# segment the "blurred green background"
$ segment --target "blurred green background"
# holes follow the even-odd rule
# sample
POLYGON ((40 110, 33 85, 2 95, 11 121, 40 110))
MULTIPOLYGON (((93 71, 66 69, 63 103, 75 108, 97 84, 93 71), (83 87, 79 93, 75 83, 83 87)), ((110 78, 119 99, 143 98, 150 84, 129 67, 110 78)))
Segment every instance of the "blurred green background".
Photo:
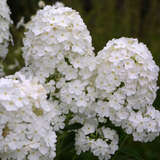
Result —
MULTIPOLYGON (((78 11, 86 24, 91 34, 93 40, 93 44, 96 53, 104 47, 107 41, 113 38, 119 38, 123 36, 130 37, 138 38, 142 42, 146 44, 152 53, 155 61, 160 67, 160 0, 61 0, 65 5, 70 7, 78 11)), ((39 0, 8 0, 8 3, 12 12, 11 17, 14 23, 11 27, 11 31, 13 36, 14 46, 10 45, 9 52, 8 56, 4 62, 6 74, 10 74, 20 69, 24 64, 21 53, 22 39, 24 34, 24 28, 16 29, 16 25, 19 20, 24 17, 25 22, 29 21, 31 15, 35 14, 38 8, 38 4, 39 0), (19 63, 13 70, 12 67, 8 67, 8 65, 15 64, 15 59, 17 59, 19 63)), ((160 160, 160 137, 151 143, 146 143, 146 144, 134 142, 130 135, 122 145, 116 156, 111 159, 118 160, 160 160)), ((73 160, 80 159, 89 160, 94 158, 88 153, 85 156, 81 155, 80 158, 74 157, 71 150, 67 149, 59 159, 67 160, 68 159, 73 160)), ((158 91, 156 100, 154 106, 158 109, 160 109, 160 91, 158 91)), ((52 4, 56 2, 56 0, 44 0, 46 4, 52 4)), ((68 139, 73 140, 73 135, 69 135, 68 139)), ((160 79, 159 77, 158 85, 160 86, 160 79)))

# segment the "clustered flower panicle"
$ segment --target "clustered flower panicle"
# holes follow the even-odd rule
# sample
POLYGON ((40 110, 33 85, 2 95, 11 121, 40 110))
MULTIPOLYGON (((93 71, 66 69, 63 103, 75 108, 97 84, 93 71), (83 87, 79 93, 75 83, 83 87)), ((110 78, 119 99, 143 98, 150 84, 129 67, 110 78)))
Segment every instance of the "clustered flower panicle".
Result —
POLYGON ((45 81, 45 79, 57 71, 60 74, 67 80, 69 81, 78 77, 78 68, 84 68, 88 57, 93 56, 93 49, 91 41, 91 37, 87 28, 80 16, 79 13, 73 10, 58 3, 53 6, 46 6, 43 10, 39 10, 36 15, 32 17, 32 20, 28 23, 26 27, 28 30, 25 34, 24 42, 23 55, 26 65, 30 65, 33 72, 41 81, 45 81))
POLYGON ((150 52, 146 46, 142 43, 138 43, 138 39, 126 38, 122 38, 118 39, 114 39, 108 42, 105 48, 99 52, 96 58, 99 64, 97 66, 97 71, 98 73, 95 82, 96 89, 98 90, 99 99, 107 99, 107 103, 103 100, 99 100, 96 110, 100 117, 108 117, 116 126, 120 126, 129 134, 133 134, 134 140, 143 142, 152 141, 155 137, 159 135, 160 129, 159 120, 160 122, 160 112, 154 109, 152 105, 156 97, 156 92, 158 88, 156 82, 157 82, 159 69, 153 60, 152 56, 150 52))
POLYGON ((56 135, 53 128, 50 124, 59 113, 56 108, 56 104, 54 102, 46 100, 47 93, 45 89, 42 85, 38 83, 37 79, 32 77, 28 78, 21 72, 18 72, 14 75, 10 76, 0 79, 0 91, 1 89, 0 98, 0 152, 0 156, 2 160, 10 159, 14 159, 21 160, 26 158, 26 155, 29 160, 40 160, 38 159, 44 160, 49 158, 52 159, 56 156, 55 151, 56 135))
POLYGON ((121 127, 128 134, 132 134, 135 141, 147 142, 155 139, 160 134, 160 112, 153 107, 153 103, 156 97, 156 92, 158 88, 156 84, 159 70, 152 57, 151 53, 143 43, 139 43, 137 39, 127 38, 114 39, 108 42, 104 48, 96 57, 92 45, 92 40, 90 34, 79 13, 59 3, 52 6, 46 6, 37 13, 26 26, 27 31, 25 33, 23 52, 23 56, 25 61, 25 67, 14 75, 0 79, 0 142, 0 158, 3 160, 11 159, 24 160, 27 158, 30 160, 39 160, 47 159, 52 160, 56 155, 55 151, 57 138, 56 133, 68 125, 80 123, 83 127, 73 130, 75 133, 75 147, 78 155, 82 152, 90 151, 101 160, 108 160, 118 149, 118 135, 115 130, 106 126, 110 122, 116 126, 121 127), (72 117, 66 125, 65 119, 70 113, 72 117))

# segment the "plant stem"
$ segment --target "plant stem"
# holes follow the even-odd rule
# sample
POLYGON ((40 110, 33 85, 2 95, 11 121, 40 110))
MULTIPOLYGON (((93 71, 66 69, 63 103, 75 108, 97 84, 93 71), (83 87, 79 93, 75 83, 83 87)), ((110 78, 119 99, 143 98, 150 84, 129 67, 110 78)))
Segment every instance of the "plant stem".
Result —
POLYGON ((126 141, 129 137, 129 135, 126 135, 121 144, 120 145, 119 149, 115 154, 112 159, 112 160, 116 160, 118 154, 121 149, 125 143, 126 141))

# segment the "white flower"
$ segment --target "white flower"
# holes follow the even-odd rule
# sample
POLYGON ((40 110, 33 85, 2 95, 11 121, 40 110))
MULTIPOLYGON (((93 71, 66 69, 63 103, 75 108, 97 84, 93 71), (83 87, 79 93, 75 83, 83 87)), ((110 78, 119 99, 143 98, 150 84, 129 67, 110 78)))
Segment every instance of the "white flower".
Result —
POLYGON ((84 85, 80 82, 82 81, 77 80, 73 81, 73 82, 69 84, 69 91, 71 94, 80 95, 81 95, 83 90, 84 90, 84 85))
POLYGON ((40 0, 38 4, 39 7, 41 8, 45 7, 45 2, 41 0, 40 0))
POLYGON ((94 133, 97 127, 97 121, 93 119, 90 119, 86 121, 81 129, 84 133, 86 135, 91 134, 89 133, 94 133))

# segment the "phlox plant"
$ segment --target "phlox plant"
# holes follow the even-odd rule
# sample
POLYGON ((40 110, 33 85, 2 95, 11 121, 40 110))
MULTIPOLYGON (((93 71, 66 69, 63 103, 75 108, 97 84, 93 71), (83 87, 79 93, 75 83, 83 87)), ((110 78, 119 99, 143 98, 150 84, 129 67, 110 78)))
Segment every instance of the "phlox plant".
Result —
MULTIPOLYGON (((160 134, 160 112, 153 107, 153 103, 156 97, 156 93, 158 89, 157 83, 159 68, 155 63, 151 53, 145 45, 134 38, 128 38, 124 37, 110 40, 103 49, 96 54, 92 45, 92 39, 88 30, 78 12, 60 3, 50 6, 40 2, 42 9, 38 10, 28 23, 24 24, 25 30, 22 49, 25 66, 13 75, 5 76, 3 69, 3 63, 1 63, 0 77, 0 160, 49 160, 58 159, 59 154, 63 154, 66 146, 62 146, 65 138, 74 143, 74 145, 68 145, 74 153, 74 160, 85 152, 89 152, 100 160, 109 160, 117 154, 119 148, 125 139, 121 140, 122 134, 133 135, 133 141, 146 142, 151 142, 160 134), (72 135, 71 139, 68 135, 72 135)), ((10 18, 10 12, 5 0, 0 0, 0 56, 3 61, 8 51, 8 44, 11 39, 9 27, 12 22, 10 18)))

